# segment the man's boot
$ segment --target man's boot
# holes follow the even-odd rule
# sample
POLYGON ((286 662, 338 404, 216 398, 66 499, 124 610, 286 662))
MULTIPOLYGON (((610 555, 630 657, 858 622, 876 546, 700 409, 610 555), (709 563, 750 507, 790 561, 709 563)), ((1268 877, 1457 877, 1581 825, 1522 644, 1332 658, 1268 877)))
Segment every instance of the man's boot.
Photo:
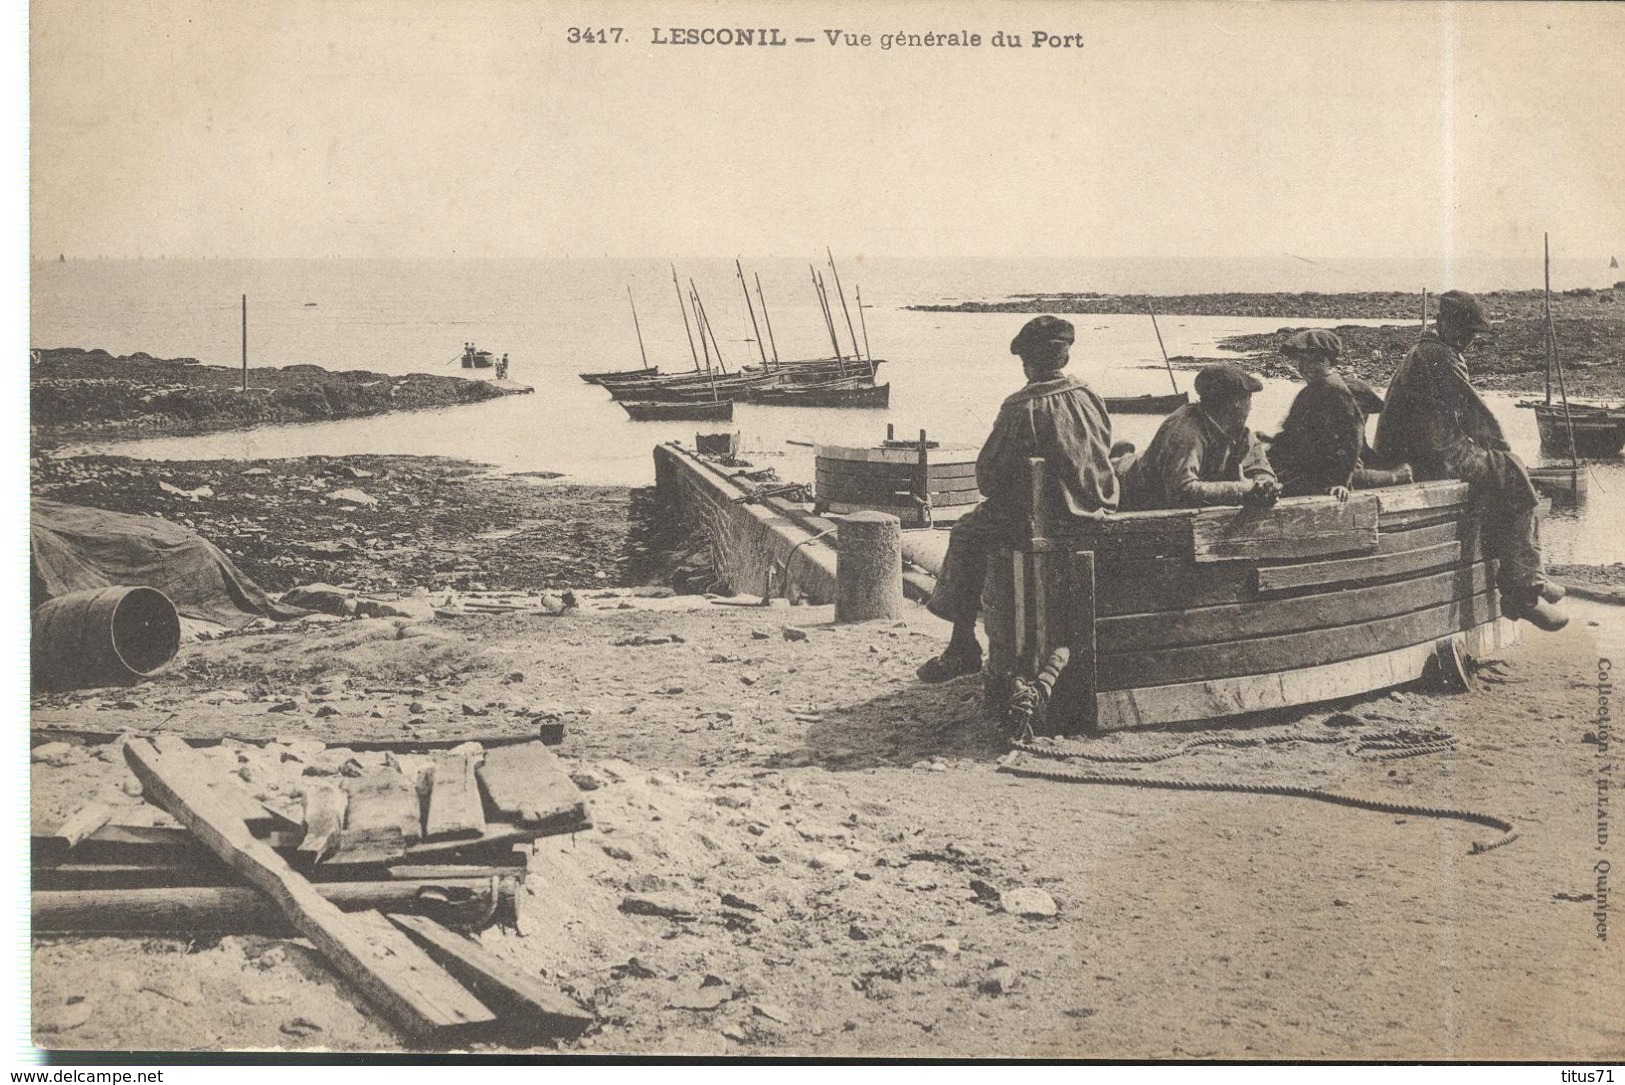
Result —
POLYGON ((1561 630, 1568 622, 1568 616, 1543 597, 1543 588, 1539 585, 1502 592, 1502 612, 1505 617, 1514 620, 1526 620, 1539 629, 1549 632, 1561 630))
POLYGON ((916 669, 917 677, 923 682, 931 684, 941 683, 963 676, 978 673, 982 667, 982 654, 980 645, 972 639, 968 643, 952 641, 941 655, 928 661, 916 669))

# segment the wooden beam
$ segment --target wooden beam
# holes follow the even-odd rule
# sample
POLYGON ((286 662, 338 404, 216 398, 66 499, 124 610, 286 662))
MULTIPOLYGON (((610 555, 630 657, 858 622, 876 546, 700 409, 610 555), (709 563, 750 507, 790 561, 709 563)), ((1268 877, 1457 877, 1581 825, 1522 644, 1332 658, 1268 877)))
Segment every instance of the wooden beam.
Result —
POLYGON ((1329 497, 1293 498, 1269 508, 1249 506, 1202 509, 1192 520, 1193 559, 1198 563, 1276 558, 1302 558, 1376 550, 1377 545, 1378 499, 1371 495, 1353 495, 1344 503, 1329 497))
POLYGON ((448 930, 429 916, 391 913, 388 918, 422 947, 438 963, 503 1014, 503 1020, 521 1028, 532 1028, 548 1034, 575 1035, 594 1023, 594 1016, 557 990, 553 990, 484 947, 479 942, 448 930))
POLYGON ((486 824, 477 776, 477 765, 484 755, 465 752, 440 755, 436 758, 424 837, 430 841, 477 837, 484 833, 486 824))
MULTIPOLYGON (((235 886, 102 889, 70 891, 35 890, 31 897, 33 933, 130 934, 166 934, 189 937, 199 933, 251 933, 272 938, 298 935, 278 908, 255 889, 235 886)), ((430 889, 454 894, 469 901, 458 910, 492 908, 491 895, 497 891, 489 877, 456 879, 335 882, 314 886, 319 894, 345 911, 384 909, 393 912, 412 911, 451 919, 447 905, 424 892, 430 889)))
POLYGON ((63 852, 70 851, 84 839, 106 825, 113 818, 113 810, 104 804, 92 801, 81 807, 66 819, 51 837, 57 843, 53 846, 63 852))
POLYGON ((1487 564, 1481 562, 1395 582, 1359 587, 1342 587, 1316 593, 1159 613, 1102 619, 1099 634, 1111 655, 1195 645, 1244 642, 1248 639, 1324 629, 1335 629, 1379 619, 1401 616, 1426 607, 1442 605, 1489 591, 1492 578, 1487 564))
MULTIPOLYGON (((1205 720, 1336 700, 1391 688, 1418 679, 1437 644, 1431 640, 1364 657, 1299 669, 1286 669, 1264 674, 1100 692, 1100 729, 1104 731, 1205 720)), ((1464 652, 1478 659, 1492 658, 1518 639, 1513 623, 1503 620, 1484 623, 1457 635, 1464 652)))
MULTIPOLYGON (((340 747, 360 752, 429 752, 449 749, 471 741, 488 748, 537 741, 557 746, 563 742, 564 726, 562 722, 543 722, 533 733, 500 735, 470 734, 446 738, 383 739, 362 737, 345 740, 331 740, 326 743, 331 748, 340 747)), ((30 728, 30 746, 36 746, 53 740, 85 745, 101 745, 121 741, 129 737, 152 739, 160 737, 151 733, 107 731, 95 729, 47 726, 30 728)), ((235 733, 177 736, 194 749, 217 747, 227 740, 261 747, 279 740, 270 735, 250 736, 235 733)))
POLYGON ((488 751, 477 772, 492 808, 522 824, 541 824, 585 821, 586 815, 581 792, 562 767, 556 756, 540 742, 488 751))
POLYGON ((198 778, 183 761, 162 755, 149 743, 139 740, 125 743, 124 756, 150 799, 180 821, 213 852, 273 901, 300 934, 310 940, 335 968, 411 1034, 422 1037, 440 1037, 493 1019, 491 1012, 441 970, 418 960, 421 955, 397 933, 392 938, 344 913, 295 872, 270 846, 254 838, 244 823, 214 795, 206 779, 198 778))
POLYGON ((1115 690, 1268 673, 1325 664, 1433 641, 1492 619, 1498 612, 1493 592, 1399 616, 1352 625, 1219 643, 1117 654, 1101 654, 1098 665, 1102 688, 1115 690))
POLYGON ((241 780, 221 766, 215 765, 194 749, 178 734, 160 734, 152 740, 157 751, 167 757, 173 757, 217 795, 220 802, 253 831, 262 832, 277 828, 299 829, 300 825, 252 798, 244 788, 241 780))
POLYGON ((1070 571, 1070 600, 1067 610, 1070 659, 1064 675, 1068 699, 1061 722, 1069 732, 1093 732, 1098 724, 1096 585, 1094 553, 1079 550, 1072 555, 1070 571))

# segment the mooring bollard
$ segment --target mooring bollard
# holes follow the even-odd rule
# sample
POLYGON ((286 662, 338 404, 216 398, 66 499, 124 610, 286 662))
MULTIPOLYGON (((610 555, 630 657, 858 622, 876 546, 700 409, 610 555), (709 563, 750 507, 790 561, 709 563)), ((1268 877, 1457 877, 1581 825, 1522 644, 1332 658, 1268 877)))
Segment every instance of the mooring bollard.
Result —
POLYGON ((859 511, 840 518, 835 618, 838 623, 900 617, 903 609, 901 550, 901 526, 898 517, 878 512, 859 511))

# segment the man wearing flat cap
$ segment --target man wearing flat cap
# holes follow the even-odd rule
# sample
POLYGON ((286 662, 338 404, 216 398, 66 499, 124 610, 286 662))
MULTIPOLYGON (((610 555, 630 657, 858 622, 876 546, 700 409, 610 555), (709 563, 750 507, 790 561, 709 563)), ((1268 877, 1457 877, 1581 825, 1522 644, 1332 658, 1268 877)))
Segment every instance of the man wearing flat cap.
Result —
POLYGON ((1280 481, 1282 496, 1332 495, 1346 501, 1358 467, 1364 442, 1364 417, 1352 390, 1336 369, 1343 345, 1336 333, 1319 328, 1296 332, 1281 346, 1281 352, 1296 364, 1307 385, 1296 395, 1279 433, 1269 447, 1269 461, 1280 481))
POLYGON ((1388 388, 1386 406, 1378 423, 1374 451, 1381 464, 1410 463, 1418 480, 1453 478, 1468 482, 1483 514, 1483 544, 1486 555, 1498 560, 1497 586, 1501 594, 1503 614, 1551 631, 1564 627, 1568 617, 1552 605, 1562 598, 1564 589, 1545 580, 1535 510, 1538 500, 1523 462, 1513 454, 1493 413, 1472 385, 1464 353, 1477 335, 1494 330, 1482 305, 1473 295, 1458 290, 1439 295, 1435 328, 1427 330, 1399 366, 1388 388))
POLYGON ((1057 525, 1100 517, 1117 509, 1117 480, 1110 461, 1111 425, 1104 403, 1082 380, 1064 373, 1075 336, 1072 323, 1052 316, 1039 316, 1028 322, 1010 343, 1010 352, 1021 359, 1027 384, 1003 402, 992 431, 976 461, 976 482, 985 500, 952 527, 945 560, 927 609, 953 624, 951 640, 943 654, 920 667, 917 673, 924 682, 939 682, 981 670, 982 650, 975 633, 988 557, 993 547, 1020 536, 1029 515, 1026 469, 1030 458, 1041 457, 1046 461, 1048 514, 1057 525))
POLYGON ((1122 509, 1126 511, 1275 502, 1280 487, 1257 437, 1247 427, 1253 394, 1263 389, 1261 380, 1231 362, 1204 366, 1195 379, 1199 402, 1178 408, 1163 421, 1143 455, 1128 455, 1117 461, 1123 487, 1122 509))

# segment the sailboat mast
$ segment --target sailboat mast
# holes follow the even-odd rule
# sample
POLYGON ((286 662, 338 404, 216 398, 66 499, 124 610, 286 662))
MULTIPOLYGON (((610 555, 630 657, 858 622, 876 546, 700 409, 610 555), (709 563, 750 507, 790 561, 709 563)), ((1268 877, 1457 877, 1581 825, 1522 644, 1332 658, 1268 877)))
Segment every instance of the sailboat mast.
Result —
POLYGON ((1556 371, 1561 399, 1570 460, 1574 470, 1578 473, 1578 462, 1574 439, 1571 413, 1566 394, 1566 383, 1556 345, 1550 302, 1550 274, 1549 233, 1543 235, 1544 265, 1544 299, 1545 333, 1548 361, 1548 365, 1556 371))
POLYGON ((819 299, 822 313, 826 324, 826 330, 830 334, 839 370, 843 379, 846 375, 843 356, 836 335, 826 292, 821 277, 813 266, 809 263, 809 268, 813 281, 815 292, 819 299))
POLYGON ((865 355, 872 365, 872 353, 870 349, 864 312, 865 306, 861 298, 861 285, 855 285, 855 298, 859 312, 859 323, 863 334, 865 355))
POLYGON ((746 303, 763 366, 764 372, 768 371, 769 367, 767 362, 766 349, 761 339, 761 332, 756 320, 749 293, 749 289, 743 275, 742 266, 738 258, 736 258, 736 271, 746 303))
POLYGON ((760 280, 759 273, 752 273, 755 279, 759 301, 763 312, 763 319, 766 326, 775 364, 780 364, 767 307, 760 280))
POLYGON ((695 349, 692 331, 690 327, 688 312, 686 308, 674 264, 671 269, 674 285, 683 319, 696 373, 700 372, 699 356, 695 349))
MULTIPOLYGON (((858 344, 856 334, 838 274, 831 250, 826 246, 826 254, 832 271, 832 275, 837 286, 837 294, 843 309, 843 315, 849 331, 849 335, 853 342, 855 357, 862 357, 858 344)), ((872 363, 869 367, 871 381, 874 375, 872 363)))
POLYGON ((648 361, 644 344, 641 334, 641 330, 630 285, 628 285, 627 290, 639 346, 644 369, 648 367, 648 361))

